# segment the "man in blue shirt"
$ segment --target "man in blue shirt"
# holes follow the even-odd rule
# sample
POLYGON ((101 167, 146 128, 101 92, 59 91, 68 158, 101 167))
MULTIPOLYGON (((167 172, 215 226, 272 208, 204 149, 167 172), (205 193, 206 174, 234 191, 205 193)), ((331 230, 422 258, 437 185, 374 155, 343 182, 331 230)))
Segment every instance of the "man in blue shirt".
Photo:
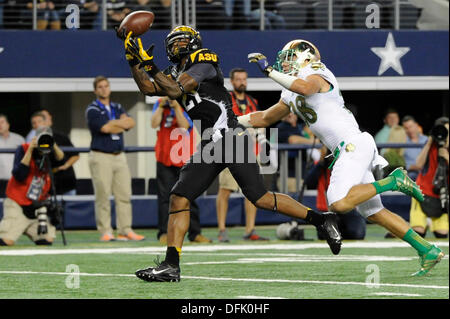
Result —
POLYGON ((420 167, 416 165, 416 159, 420 153, 424 144, 427 142, 428 137, 422 134, 419 126, 414 117, 408 115, 402 118, 402 124, 407 136, 407 140, 406 143, 411 144, 418 144, 417 148, 405 148, 404 157, 408 174, 415 181, 417 177, 420 170, 420 167))
POLYGON ((94 81, 94 89, 97 99, 88 106, 85 113, 88 126, 92 136, 91 149, 89 156, 89 164, 96 198, 95 209, 97 228, 102 235, 100 241, 111 241, 115 239, 111 225, 110 202, 109 198, 112 190, 115 199, 116 215, 116 222, 118 233, 117 240, 143 240, 144 237, 133 232, 131 227, 132 221, 131 190, 131 177, 124 151, 123 132, 134 127, 135 122, 125 111, 119 103, 111 102, 110 97, 111 91, 108 79, 102 76, 97 76, 94 81))

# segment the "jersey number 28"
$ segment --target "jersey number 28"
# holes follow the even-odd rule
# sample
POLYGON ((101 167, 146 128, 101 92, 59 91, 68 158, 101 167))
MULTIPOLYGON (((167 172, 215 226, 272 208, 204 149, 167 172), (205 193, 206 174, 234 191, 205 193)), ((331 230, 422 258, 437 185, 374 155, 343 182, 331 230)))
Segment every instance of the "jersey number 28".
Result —
POLYGON ((315 123, 317 120, 317 113, 306 105, 305 97, 298 94, 295 101, 295 105, 292 101, 288 104, 292 112, 297 115, 301 117, 305 122, 308 125, 315 123))

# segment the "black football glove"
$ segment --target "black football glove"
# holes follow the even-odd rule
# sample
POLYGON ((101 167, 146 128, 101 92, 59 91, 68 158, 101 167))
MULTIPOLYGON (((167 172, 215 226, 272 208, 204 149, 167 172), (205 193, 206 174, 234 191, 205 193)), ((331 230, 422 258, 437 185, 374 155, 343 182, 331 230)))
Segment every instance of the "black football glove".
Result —
POLYGON ((269 64, 266 57, 263 54, 259 53, 252 53, 248 54, 249 63, 256 63, 262 72, 267 76, 273 69, 269 64))

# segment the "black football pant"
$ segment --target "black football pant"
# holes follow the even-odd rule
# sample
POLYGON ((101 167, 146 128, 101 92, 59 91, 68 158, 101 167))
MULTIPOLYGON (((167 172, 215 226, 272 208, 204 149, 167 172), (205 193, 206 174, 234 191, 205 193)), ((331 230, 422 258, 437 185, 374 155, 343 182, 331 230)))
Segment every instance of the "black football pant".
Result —
POLYGON ((192 202, 205 191, 224 168, 228 167, 232 175, 241 189, 245 197, 255 204, 257 200, 267 193, 254 152, 254 145, 251 137, 246 130, 244 131, 235 131, 223 132, 223 137, 216 142, 210 141, 202 141, 201 147, 181 169, 179 179, 170 193, 187 198, 192 202))
MULTIPOLYGON (((169 200, 170 192, 178 179, 181 167, 170 166, 169 167, 157 161, 157 180, 158 212, 158 228, 159 230, 157 235, 158 239, 162 234, 166 234, 167 230, 169 214, 169 200)), ((201 233, 201 230, 199 216, 199 208, 196 202, 192 200, 190 208, 190 224, 188 232, 188 240, 193 241, 197 235, 201 233)))

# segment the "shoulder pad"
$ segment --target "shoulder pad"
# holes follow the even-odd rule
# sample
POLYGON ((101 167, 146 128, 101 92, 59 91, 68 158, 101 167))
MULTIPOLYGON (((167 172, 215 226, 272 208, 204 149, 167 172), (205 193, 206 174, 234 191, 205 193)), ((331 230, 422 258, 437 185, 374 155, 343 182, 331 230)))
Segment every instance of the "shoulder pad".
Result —
POLYGON ((200 49, 194 52, 190 55, 190 61, 192 64, 199 63, 207 63, 218 64, 218 55, 210 50, 205 48, 206 49, 200 49))

